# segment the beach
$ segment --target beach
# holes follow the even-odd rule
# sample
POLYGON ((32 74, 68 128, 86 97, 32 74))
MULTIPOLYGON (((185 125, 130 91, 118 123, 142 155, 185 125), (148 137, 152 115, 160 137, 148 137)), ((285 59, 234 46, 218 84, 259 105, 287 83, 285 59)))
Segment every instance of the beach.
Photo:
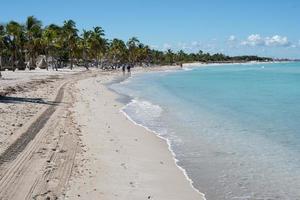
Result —
POLYGON ((122 111, 136 123, 148 128, 169 142, 172 151, 178 161, 178 165, 185 169, 188 175, 193 181, 193 185, 203 193, 207 199, 221 199, 225 200, 240 199, 299 199, 299 152, 299 106, 296 102, 299 96, 299 79, 295 78, 299 73, 299 63, 295 62, 273 63, 211 64, 193 68, 185 68, 181 71, 170 71, 155 73, 146 73, 140 74, 120 83, 112 84, 112 88, 119 93, 130 98, 122 111))
POLYGON ((130 74, 118 70, 106 71, 95 69, 87 70, 81 67, 75 70, 63 69, 56 71, 37 70, 31 71, 3 72, 4 78, 0 80, 0 199, 138 199, 265 199, 299 199, 299 160, 297 154, 299 147, 298 126, 299 106, 293 103, 298 95, 297 84, 299 80, 294 78, 294 74, 299 74, 299 63, 273 63, 206 65, 197 63, 180 66, 168 66, 145 68, 135 67, 130 74))
MULTIPOLYGON (((120 76, 122 72, 104 72, 96 70, 84 71, 85 70, 58 74, 54 77, 48 73, 38 77, 39 81, 43 80, 50 82, 44 85, 29 77, 25 80, 14 77, 13 82, 8 79, 2 81, 4 86, 1 91, 6 91, 8 98, 1 101, 1 133, 0 182, 0 193, 1 199, 48 199, 185 199, 204 199, 203 195, 194 189, 182 170, 178 168, 165 140, 158 137, 153 133, 129 120, 120 110, 125 105, 118 101, 119 95, 107 88, 107 84, 120 76), (25 93, 23 88, 27 88, 25 93)), ((177 70, 181 68, 172 66, 163 68, 154 68, 150 70, 177 70)), ((136 73, 147 71, 142 68, 137 68, 136 73)))
POLYGON ((31 0, 21 2, 3 0, 0 28, 0 200, 142 200, 300 200, 300 31, 299 27, 300 1, 289 0, 275 3, 256 1, 157 1, 78 1, 70 6, 70 2, 53 0, 41 3, 31 0))

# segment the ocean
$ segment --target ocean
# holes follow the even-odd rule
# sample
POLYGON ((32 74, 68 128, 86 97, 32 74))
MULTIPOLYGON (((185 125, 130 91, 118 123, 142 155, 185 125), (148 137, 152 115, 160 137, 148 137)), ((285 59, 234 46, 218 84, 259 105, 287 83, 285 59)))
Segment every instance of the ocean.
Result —
POLYGON ((159 136, 167 139, 179 166, 184 169, 196 189, 205 194, 207 200, 250 200, 259 199, 300 200, 300 62, 291 62, 289 63, 262 63, 206 65, 199 67, 191 67, 184 70, 146 73, 134 75, 122 82, 113 84, 109 87, 130 99, 121 111, 136 123, 149 129, 159 136))

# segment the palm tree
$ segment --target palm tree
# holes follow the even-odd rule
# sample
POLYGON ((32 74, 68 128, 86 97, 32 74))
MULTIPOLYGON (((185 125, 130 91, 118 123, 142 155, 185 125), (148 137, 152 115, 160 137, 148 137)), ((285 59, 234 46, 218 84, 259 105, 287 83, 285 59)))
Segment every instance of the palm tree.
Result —
POLYGON ((110 45, 108 52, 108 57, 111 63, 115 64, 113 65, 117 64, 117 65, 121 63, 124 64, 128 62, 128 53, 129 53, 127 48, 124 42, 124 41, 117 39, 113 39, 110 45))
POLYGON ((24 60, 23 57, 23 53, 25 41, 24 26, 20 25, 19 23, 14 21, 10 21, 6 26, 6 30, 8 37, 9 48, 11 56, 10 58, 11 64, 13 70, 14 72, 17 65, 22 65, 24 60))
POLYGON ((129 39, 127 43, 128 51, 129 52, 128 57, 129 61, 133 66, 135 65, 137 61, 138 51, 138 47, 140 43, 140 41, 135 37, 133 37, 129 39))
POLYGON ((177 53, 176 60, 182 63, 186 61, 187 61, 187 54, 182 50, 181 50, 177 53))
POLYGON ((26 33, 27 39, 26 46, 27 52, 29 59, 29 69, 37 67, 36 66, 36 58, 39 50, 41 46, 42 28, 42 22, 33 16, 29 16, 26 21, 25 27, 26 29, 26 33))
POLYGON ((140 42, 137 48, 136 55, 137 53, 136 58, 136 62, 139 62, 141 67, 143 64, 143 63, 147 65, 148 65, 150 57, 150 49, 148 45, 145 45, 141 43, 140 42))
POLYGON ((66 20, 68 21, 64 21, 64 24, 62 28, 63 33, 62 37, 63 36, 65 40, 65 44, 67 48, 68 54, 70 61, 70 68, 73 69, 73 64, 74 60, 73 60, 75 56, 75 52, 77 47, 78 41, 77 43, 78 37, 78 31, 76 28, 76 23, 72 20, 66 20))
POLYGON ((91 39, 92 31, 89 31, 83 30, 82 38, 79 43, 79 44, 81 51, 81 55, 83 59, 84 65, 88 70, 88 61, 91 55, 91 39))
MULTIPOLYGON (((48 65, 49 59, 48 61, 49 56, 51 56, 53 61, 55 55, 54 51, 58 51, 59 47, 60 47, 59 43, 60 39, 60 27, 54 24, 51 24, 45 28, 42 34, 42 40, 41 42, 46 59, 47 67, 47 71, 48 69, 48 65)), ((57 71, 57 66, 56 69, 57 71)))
POLYGON ((164 64, 164 52, 156 50, 151 49, 150 52, 150 56, 149 54, 150 60, 150 62, 153 64, 164 64))
POLYGON ((175 56, 171 49, 168 49, 165 55, 165 59, 166 63, 172 65, 174 62, 174 56, 175 56))
POLYGON ((49 55, 52 56, 53 63, 51 64, 55 65, 51 67, 54 67, 56 71, 58 70, 58 66, 61 66, 62 62, 66 56, 65 41, 64 34, 63 36, 63 31, 62 27, 59 26, 54 24, 50 24, 48 28, 52 32, 53 36, 53 40, 49 49, 49 55))
POLYGON ((0 79, 2 76, 2 74, 1 74, 3 61, 2 60, 3 58, 2 57, 6 47, 5 42, 5 26, 1 24, 0 25, 0 79))
POLYGON ((102 37, 106 34, 104 34, 104 30, 100 27, 94 27, 93 31, 90 32, 89 37, 90 37, 88 42, 89 42, 90 49, 92 56, 92 57, 96 59, 96 65, 98 68, 99 63, 99 59, 103 57, 107 48, 107 40, 102 37))
POLYGON ((255 56, 245 56, 231 57, 220 54, 211 54, 200 51, 197 53, 188 53, 181 51, 174 53, 170 50, 163 52, 158 50, 152 49, 148 46, 141 43, 136 37, 130 38, 126 44, 122 40, 114 39, 109 43, 104 37, 104 30, 100 27, 96 27, 91 30, 85 31, 79 37, 75 22, 71 20, 64 21, 63 27, 52 24, 43 29, 41 21, 33 16, 29 16, 24 25, 14 21, 11 21, 5 25, 0 25, 0 75, 3 67, 3 63, 10 65, 14 71, 16 67, 24 67, 25 57, 29 61, 30 67, 35 67, 35 62, 37 55, 42 54, 46 55, 46 61, 48 64, 48 58, 52 56, 52 63, 56 70, 63 65, 65 66, 69 63, 72 70, 75 61, 79 62, 83 60, 85 67, 89 68, 89 63, 94 62, 98 68, 100 60, 101 66, 105 57, 114 67, 119 67, 123 64, 128 64, 132 67, 138 63, 141 65, 145 64, 155 64, 159 65, 166 64, 173 64, 177 62, 184 62, 201 61, 208 62, 215 61, 219 62, 228 61, 249 61, 253 60, 264 61, 271 61, 271 58, 263 58, 255 56))

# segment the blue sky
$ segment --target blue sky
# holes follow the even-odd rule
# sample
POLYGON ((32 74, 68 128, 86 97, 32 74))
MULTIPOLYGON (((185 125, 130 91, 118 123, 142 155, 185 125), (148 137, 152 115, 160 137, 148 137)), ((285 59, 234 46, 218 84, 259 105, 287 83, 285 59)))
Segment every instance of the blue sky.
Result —
POLYGON ((1 9, 0 22, 4 23, 10 20, 25 21, 27 16, 33 15, 42 20, 44 24, 55 23, 61 24, 66 19, 72 19, 77 22, 78 29, 88 29, 98 25, 103 27, 108 38, 120 38, 126 40, 135 35, 143 42, 150 45, 154 48, 163 49, 171 48, 174 50, 183 49, 190 52, 201 49, 213 53, 220 52, 231 55, 249 54, 276 57, 300 58, 300 0, 294 0, 181 0, 86 0, 82 1, 74 0, 10 0, 1 2, 1 9))

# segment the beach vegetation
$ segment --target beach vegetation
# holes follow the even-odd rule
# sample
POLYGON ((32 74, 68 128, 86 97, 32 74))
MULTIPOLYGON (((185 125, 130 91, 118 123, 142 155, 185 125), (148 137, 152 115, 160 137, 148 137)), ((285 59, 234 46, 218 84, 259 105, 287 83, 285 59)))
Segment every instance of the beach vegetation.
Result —
POLYGON ((140 66, 147 67, 155 65, 178 65, 183 63, 196 62, 202 62, 206 63, 217 62, 236 62, 259 61, 269 61, 273 59, 255 56, 227 56, 221 53, 212 54, 201 51, 197 52, 186 52, 182 50, 176 51, 169 49, 165 51, 151 48, 147 45, 142 43, 138 38, 132 37, 126 42, 118 38, 110 39, 105 38, 105 32, 103 28, 98 25, 90 30, 78 30, 75 20, 65 20, 62 25, 52 24, 43 26, 42 21, 33 16, 29 16, 24 23, 13 21, 0 25, 0 70, 23 70, 27 68, 31 70, 37 67, 49 69, 49 67, 56 70, 63 67, 68 67, 73 70, 74 66, 94 67, 104 69, 111 70, 126 66, 129 67, 140 66))

